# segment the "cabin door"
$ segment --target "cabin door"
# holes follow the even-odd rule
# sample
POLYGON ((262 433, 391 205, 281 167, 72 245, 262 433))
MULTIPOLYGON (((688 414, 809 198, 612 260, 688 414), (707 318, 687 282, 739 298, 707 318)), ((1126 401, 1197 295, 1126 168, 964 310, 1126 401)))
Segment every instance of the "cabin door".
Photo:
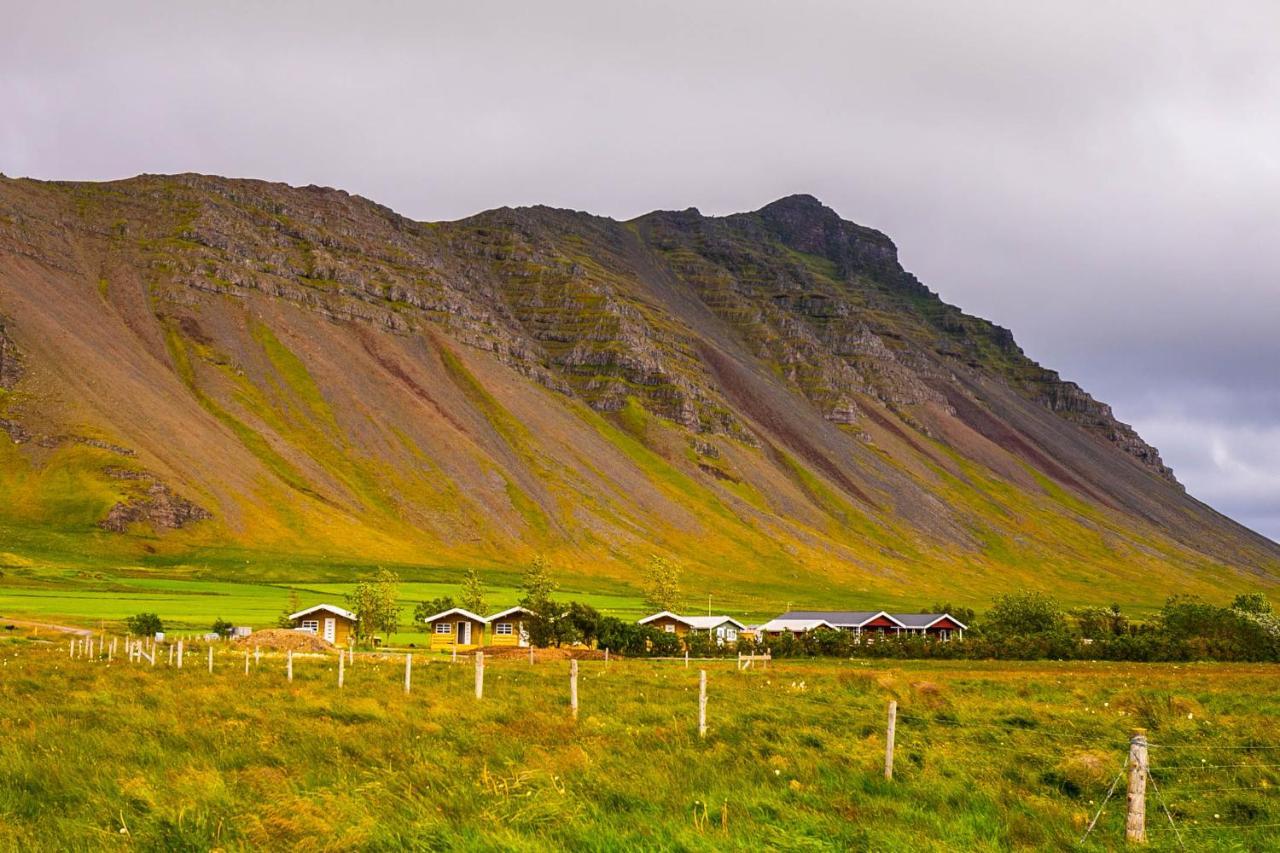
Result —
POLYGON ((456 626, 457 633, 456 633, 458 645, 471 645, 471 624, 468 622, 458 622, 456 626))
POLYGON ((336 636, 336 618, 326 618, 324 621, 324 631, 323 636, 326 641, 334 644, 336 636))

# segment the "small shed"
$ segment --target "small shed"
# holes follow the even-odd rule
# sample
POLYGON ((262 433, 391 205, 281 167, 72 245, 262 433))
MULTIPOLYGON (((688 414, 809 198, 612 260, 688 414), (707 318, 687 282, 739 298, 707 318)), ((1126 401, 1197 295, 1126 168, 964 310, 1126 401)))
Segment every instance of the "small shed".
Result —
POLYGON ((486 618, 460 607, 455 607, 424 619, 431 634, 430 648, 445 650, 469 650, 485 645, 485 630, 488 622, 486 618))
POLYGON ((519 605, 489 616, 487 620, 489 627, 489 641, 491 645, 496 647, 507 646, 527 647, 530 643, 528 631, 526 627, 526 619, 534 615, 532 611, 519 605))
POLYGON ((346 645, 354 635, 357 618, 351 611, 329 604, 319 604, 290 615, 294 629, 315 635, 334 645, 346 645))

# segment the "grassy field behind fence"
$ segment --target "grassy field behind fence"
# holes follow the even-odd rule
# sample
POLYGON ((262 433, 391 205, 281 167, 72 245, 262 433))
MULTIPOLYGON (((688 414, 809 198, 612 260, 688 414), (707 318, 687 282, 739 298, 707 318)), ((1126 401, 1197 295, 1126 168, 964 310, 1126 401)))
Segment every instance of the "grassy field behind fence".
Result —
MULTIPOLYGON (((170 850, 242 847, 594 849, 945 849, 1074 848, 1122 767, 1133 727, 1147 728, 1158 791, 1147 803, 1153 850, 1179 849, 1160 802, 1167 803, 1188 849, 1273 850, 1280 836, 1280 680, 1272 666, 840 661, 775 661, 767 671, 736 672, 734 662, 627 661, 581 661, 581 716, 575 724, 568 710, 568 661, 489 660, 483 700, 475 700, 473 663, 419 655, 409 696, 403 692, 404 656, 357 657, 338 692, 336 658, 296 656, 291 684, 281 656, 266 656, 246 677, 242 653, 220 648, 210 676, 202 648, 193 649, 183 670, 127 663, 69 659, 65 637, 49 643, 6 632, 0 653, 0 848, 17 850, 105 848, 170 850), (899 701, 895 780, 883 780, 885 710, 890 697, 899 701), (708 737, 697 737, 698 667, 709 671, 708 737)), ((1108 850, 1122 844, 1123 780, 1085 847, 1108 850)))

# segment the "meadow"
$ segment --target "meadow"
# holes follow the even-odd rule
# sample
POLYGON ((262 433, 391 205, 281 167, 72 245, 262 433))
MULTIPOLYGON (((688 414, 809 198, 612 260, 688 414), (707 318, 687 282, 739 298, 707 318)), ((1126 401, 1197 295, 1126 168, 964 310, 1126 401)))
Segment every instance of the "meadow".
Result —
POLYGON ((0 626, 0 849, 340 849, 859 849, 902 850, 1113 849, 1123 845, 1123 778, 1084 845, 1079 841, 1123 767, 1131 731, 1145 728, 1152 742, 1148 819, 1152 850, 1271 850, 1280 836, 1280 671, 1266 665, 851 661, 774 661, 767 670, 736 671, 734 661, 581 660, 579 717, 569 714, 567 660, 489 659, 483 699, 475 699, 472 662, 418 654, 409 695, 404 694, 404 655, 357 655, 339 691, 335 657, 296 657, 291 684, 280 656, 267 656, 246 675, 242 651, 219 645, 212 675, 199 648, 183 667, 71 659, 66 638, 5 631, 0 626), (895 778, 883 779, 886 703, 899 701, 895 778), (698 668, 708 671, 708 735, 697 736, 698 668))

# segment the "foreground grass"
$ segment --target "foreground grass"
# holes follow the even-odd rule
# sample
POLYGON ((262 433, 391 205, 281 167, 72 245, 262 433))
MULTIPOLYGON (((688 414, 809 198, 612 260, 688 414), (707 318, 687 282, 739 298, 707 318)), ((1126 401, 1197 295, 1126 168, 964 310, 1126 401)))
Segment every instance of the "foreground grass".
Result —
MULTIPOLYGON (((776 661, 769 671, 736 672, 732 663, 709 662, 709 737, 697 738, 697 668, 670 661, 581 662, 581 718, 568 714, 568 662, 489 661, 483 700, 473 698, 473 666, 419 656, 410 695, 403 694, 403 657, 358 657, 339 693, 334 658, 296 658, 292 684, 277 656, 245 675, 242 653, 220 651, 212 676, 199 650, 182 669, 68 659, 66 645, 10 638, 0 649, 0 849, 426 848, 583 849, 1073 849, 1122 765, 1134 726, 1150 730, 1154 775, 1190 849, 1273 850, 1280 822, 1280 695, 1275 667, 1235 665, 1004 664, 776 661), (888 698, 900 701, 896 780, 882 780, 884 713, 888 698)), ((1108 850, 1122 844, 1123 782, 1085 847, 1108 850)), ((1177 849, 1155 798, 1148 802, 1154 849, 1177 849)))

